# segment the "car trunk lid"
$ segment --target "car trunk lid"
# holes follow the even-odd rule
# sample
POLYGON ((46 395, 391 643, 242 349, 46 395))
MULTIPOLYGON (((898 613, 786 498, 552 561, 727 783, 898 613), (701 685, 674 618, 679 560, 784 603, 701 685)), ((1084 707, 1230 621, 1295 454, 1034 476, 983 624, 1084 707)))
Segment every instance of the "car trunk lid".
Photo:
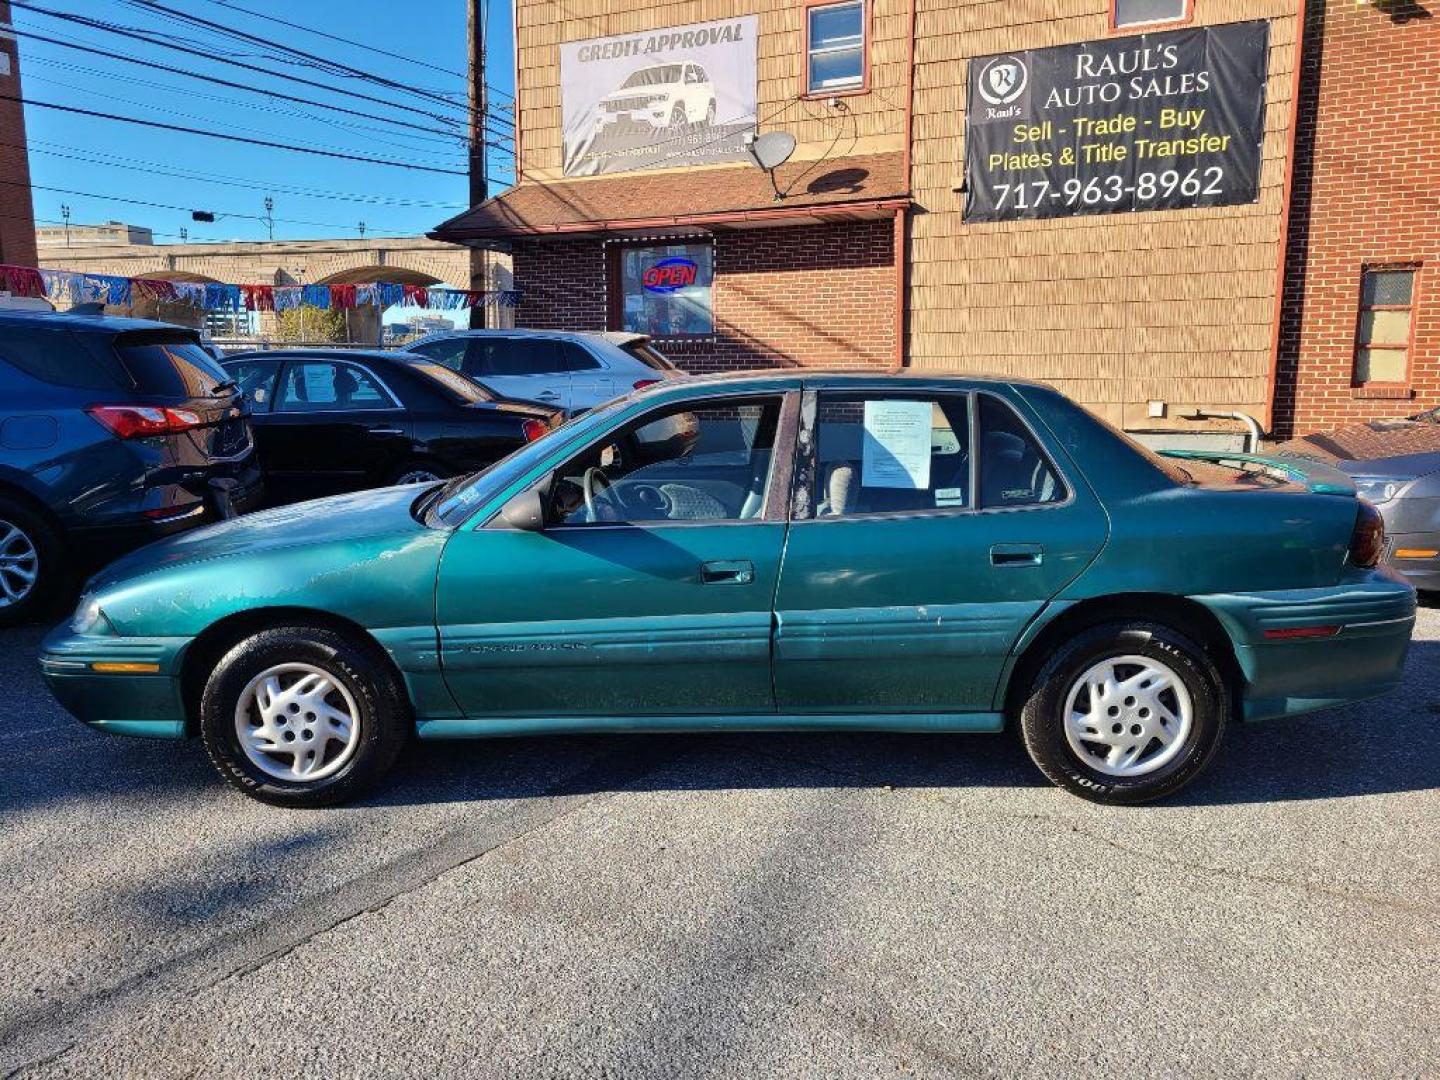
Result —
POLYGON ((1224 483, 1226 474, 1236 489, 1273 490, 1278 486, 1289 486, 1312 493, 1356 497, 1356 488, 1352 479, 1344 473, 1326 464, 1306 459, 1267 455, 1204 450, 1163 450, 1159 452, 1164 458, 1200 463, 1224 470, 1224 475, 1195 479, 1204 486, 1207 482, 1224 483))

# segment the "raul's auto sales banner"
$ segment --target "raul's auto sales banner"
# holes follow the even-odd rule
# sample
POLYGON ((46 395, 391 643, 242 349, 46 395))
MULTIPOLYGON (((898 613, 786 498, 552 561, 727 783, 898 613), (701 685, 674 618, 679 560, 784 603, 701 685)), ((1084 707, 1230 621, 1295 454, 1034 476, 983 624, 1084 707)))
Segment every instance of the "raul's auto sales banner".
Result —
POLYGON ((742 137, 755 128, 757 109, 757 16, 744 17, 562 44, 560 48, 561 97, 565 175, 589 175, 650 168, 667 168, 748 158, 742 137))
POLYGON ((1255 21, 1125 37, 972 59, 969 64, 964 221, 982 222, 1249 203, 1258 200, 1267 70, 1268 22, 1255 21))

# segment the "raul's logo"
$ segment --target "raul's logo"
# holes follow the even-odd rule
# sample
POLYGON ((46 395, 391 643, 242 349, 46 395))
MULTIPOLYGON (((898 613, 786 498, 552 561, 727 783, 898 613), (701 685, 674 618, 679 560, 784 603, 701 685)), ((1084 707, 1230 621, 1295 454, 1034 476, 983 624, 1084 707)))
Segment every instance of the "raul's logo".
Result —
POLYGON ((664 294, 676 292, 695 284, 698 276, 698 264, 687 258, 677 256, 661 259, 645 270, 642 276, 642 285, 647 291, 664 294))
POLYGON ((1003 106, 1016 101, 1025 91, 1028 80, 1027 68, 1023 61, 1014 56, 1001 56, 991 60, 981 72, 978 81, 978 91, 983 99, 992 105, 1003 106))

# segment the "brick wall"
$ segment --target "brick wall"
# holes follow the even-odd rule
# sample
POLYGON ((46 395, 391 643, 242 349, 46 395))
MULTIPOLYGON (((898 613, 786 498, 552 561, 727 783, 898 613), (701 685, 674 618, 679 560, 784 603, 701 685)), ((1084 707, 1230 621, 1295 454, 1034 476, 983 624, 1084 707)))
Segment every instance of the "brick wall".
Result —
MULTIPOLYGON (((34 266, 36 262, 35 242, 30 193, 23 110, 18 102, 0 100, 0 176, 6 183, 0 185, 0 263, 34 266)), ((20 97, 18 43, 0 29, 0 95, 20 97)), ((10 22, 9 0, 0 0, 0 26, 10 22)))
POLYGON ((1402 415, 1440 404, 1440 12, 1434 2, 1311 0, 1307 19, 1273 428, 1282 437, 1369 418, 1402 415), (1366 264, 1420 262, 1409 390, 1399 398, 1352 386, 1361 273, 1366 264))
MULTIPOLYGON (((890 365, 895 355, 895 280, 892 221, 888 220, 758 229, 716 235, 713 299, 716 335, 705 340, 660 342, 662 350, 681 367, 695 373, 788 365, 857 367, 890 365)), ((604 242, 598 240, 515 243, 514 280, 525 296, 515 315, 517 327, 602 330, 606 323, 606 256, 604 242)))

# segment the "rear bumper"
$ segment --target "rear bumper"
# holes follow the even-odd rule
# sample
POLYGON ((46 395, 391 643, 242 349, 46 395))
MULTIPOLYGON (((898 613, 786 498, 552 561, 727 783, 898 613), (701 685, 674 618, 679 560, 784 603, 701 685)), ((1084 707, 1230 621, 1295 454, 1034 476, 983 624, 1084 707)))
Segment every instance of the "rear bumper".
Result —
POLYGON ((1328 588, 1193 597, 1214 613, 1230 635, 1244 680, 1243 719, 1258 720, 1300 714, 1384 695, 1399 685, 1413 627, 1416 606, 1414 589, 1394 570, 1384 566, 1376 571, 1353 571, 1345 583, 1328 588), (1275 635, 1305 630, 1327 633, 1318 637, 1279 637, 1275 635))
POLYGON ((179 680, 180 655, 189 638, 123 638, 75 634, 65 625, 52 632, 40 646, 39 660, 44 679, 57 700, 74 717, 89 726, 112 733, 152 738, 181 739, 187 734, 187 717, 179 680), (109 663, 136 664, 155 667, 155 672, 109 673, 96 671, 94 665, 109 663))

